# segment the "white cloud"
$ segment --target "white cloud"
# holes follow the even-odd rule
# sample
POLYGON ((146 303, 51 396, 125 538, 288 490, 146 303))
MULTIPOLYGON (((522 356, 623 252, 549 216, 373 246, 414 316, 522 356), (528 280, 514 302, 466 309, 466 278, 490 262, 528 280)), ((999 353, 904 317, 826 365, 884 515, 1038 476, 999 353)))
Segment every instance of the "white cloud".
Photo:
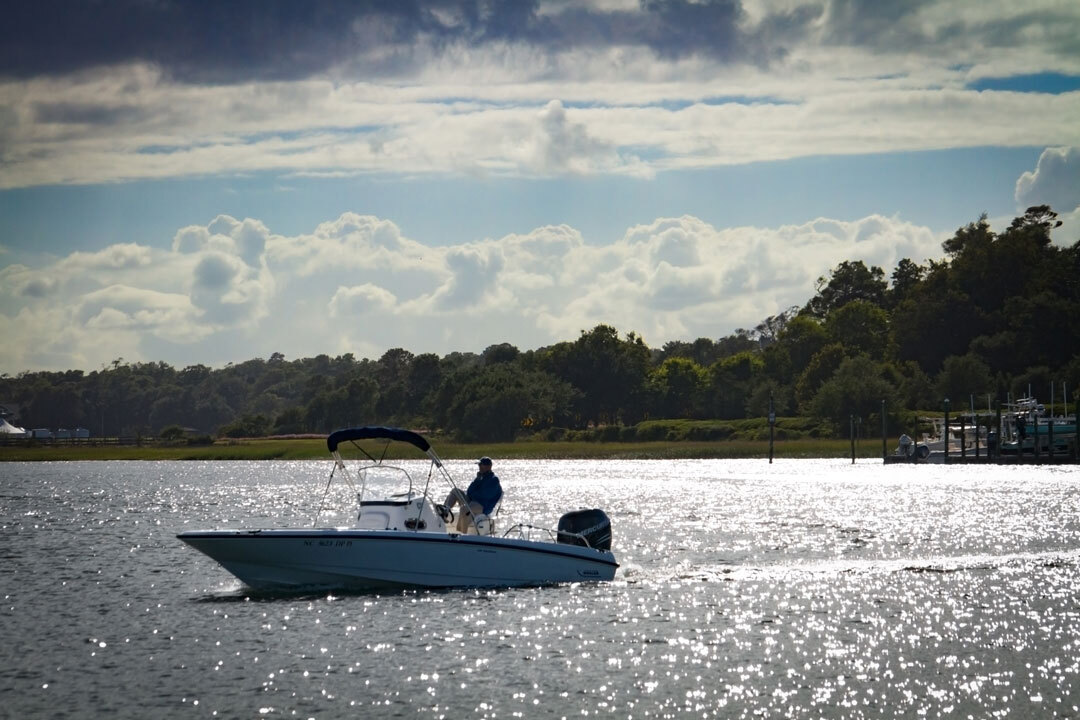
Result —
POLYGON ((115 270, 144 268, 152 263, 152 251, 148 248, 132 243, 112 245, 100 251, 91 253, 81 252, 73 253, 68 259, 68 265, 85 270, 115 270))
POLYGON ((194 269, 190 288, 192 304, 200 310, 205 321, 216 327, 235 326, 256 321, 268 313, 266 302, 274 287, 269 270, 253 270, 238 256, 212 251, 202 254, 194 269))
POLYGON ((268 234, 261 222, 220 217, 207 226, 187 226, 176 233, 171 251, 129 243, 113 245, 96 252, 74 252, 37 269, 15 264, 0 270, 0 313, 16 337, 0 355, 0 365, 24 361, 27 367, 94 368, 121 355, 129 359, 162 359, 145 354, 150 344, 200 345, 209 357, 217 355, 213 339, 223 333, 241 337, 266 316, 276 290, 273 278, 262 257, 262 242, 268 234))
POLYGON ((114 285, 84 295, 73 309, 72 321, 91 331, 105 333, 112 331, 123 331, 137 335, 144 333, 175 342, 189 342, 202 339, 210 334, 211 328, 199 320, 190 299, 182 294, 164 293, 149 289, 114 285))
POLYGON ((258 267, 270 235, 265 225, 257 220, 247 219, 240 221, 227 215, 220 215, 206 226, 189 226, 179 229, 173 238, 172 248, 175 252, 186 253, 194 253, 205 250, 215 250, 226 254, 239 256, 245 263, 254 268, 258 267))
POLYGON ((375 217, 348 212, 333 221, 321 223, 312 233, 294 237, 270 236, 267 240, 266 252, 271 267, 293 271, 303 277, 330 271, 353 271, 380 268, 382 272, 395 271, 425 271, 425 254, 430 258, 433 250, 402 236, 399 228, 393 222, 375 217))
POLYGON ((652 176, 655 172, 634 155, 623 156, 614 141, 602 139, 592 134, 584 122, 572 120, 559 100, 551 100, 538 115, 538 121, 525 145, 529 150, 528 157, 518 164, 521 170, 533 170, 542 175, 584 175, 608 172, 623 173, 647 177, 652 176))
POLYGON ((1060 213, 1068 213, 1080 207, 1080 147, 1062 147, 1058 148, 1047 148, 1040 156, 1035 170, 1023 173, 1017 181, 1015 194, 1019 209, 1034 205, 1047 204, 1060 213))
POLYGON ((1062 222, 1062 226, 1053 231, 1053 236, 1056 242, 1065 245, 1070 245, 1080 241, 1080 207, 1078 207, 1070 213, 1066 213, 1060 214, 1059 218, 1062 222))
POLYGON ((137 247, 109 248, 90 257, 77 253, 42 268, 11 266, 0 271, 0 325, 20 341, 0 345, 0 368, 95 368, 121 355, 130 361, 170 359, 148 355, 153 339, 184 347, 184 357, 216 365, 280 351, 293 358, 326 352, 376 356, 389 347, 404 347, 414 352, 480 351, 494 342, 510 342, 526 350, 571 338, 603 321, 639 333, 654 347, 672 339, 718 338, 811 298, 816 280, 847 258, 882 266, 888 274, 903 256, 919 261, 940 256, 940 239, 927 229, 895 218, 871 216, 852 222, 821 218, 799 225, 719 229, 693 216, 666 218, 628 228, 622 238, 607 245, 591 245, 571 226, 545 226, 528 233, 446 247, 427 247, 403 235, 393 222, 348 212, 304 235, 276 236, 257 221, 219 217, 207 225, 180 229, 170 251, 149 251, 149 265, 112 260, 144 257, 137 247), (235 238, 245 231, 267 240, 258 268, 248 265, 235 238), (71 269, 77 260, 90 262, 77 282, 71 269), (48 277, 56 281, 39 292, 27 290, 48 277))
MULTIPOLYGON (((6 158, 0 188, 255 172, 342 177, 350 174, 547 176, 615 174, 648 178, 665 171, 831 154, 879 153, 979 146, 1080 146, 1080 92, 1054 95, 973 91, 968 83, 987 77, 1039 72, 1080 73, 1080 64, 1066 39, 1074 26, 1039 27, 1038 16, 1077 19, 1077 11, 1049 0, 1035 4, 937 2, 902 8, 895 4, 830 6, 851 11, 826 13, 782 41, 785 51, 766 62, 716 60, 707 51, 660 55, 637 42, 557 45, 503 42, 431 44, 425 36, 409 49, 412 75, 351 72, 348 63, 327 77, 278 82, 183 84, 149 65, 131 64, 86 73, 0 82, 0 126, 6 158)), ((775 23, 809 8, 793 0, 769 3, 747 2, 743 25, 751 34, 781 32, 775 23)), ((216 228, 207 231, 242 241, 241 256, 250 261, 269 237, 216 228)), ((634 14, 640 10, 632 0, 594 0, 593 10, 634 14)), ((580 4, 548 2, 540 12, 546 17, 584 10, 580 4)), ((180 234, 182 246, 199 240, 180 234)), ((393 52, 380 42, 374 52, 393 52)))
POLYGON ((502 283, 500 273, 505 265, 501 250, 489 243, 484 245, 449 248, 444 254, 444 262, 450 274, 445 283, 429 296, 419 300, 410 308, 410 312, 451 313, 474 308, 485 300, 494 301, 502 283))
POLYGON ((327 307, 331 316, 337 318, 347 318, 375 313, 392 311, 396 305, 396 298, 392 293, 372 283, 365 283, 361 285, 350 287, 338 287, 327 307))

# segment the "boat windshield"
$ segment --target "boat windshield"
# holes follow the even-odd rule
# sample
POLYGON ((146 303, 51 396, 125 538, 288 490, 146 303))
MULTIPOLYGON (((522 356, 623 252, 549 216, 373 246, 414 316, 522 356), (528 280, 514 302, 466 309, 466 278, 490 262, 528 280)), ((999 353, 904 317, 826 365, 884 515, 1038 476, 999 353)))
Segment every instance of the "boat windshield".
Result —
POLYGON ((394 497, 405 497, 412 498, 414 494, 414 486, 413 477, 406 468, 397 465, 379 464, 374 464, 359 468, 357 472, 361 487, 360 496, 361 501, 366 488, 376 493, 382 493, 394 497))

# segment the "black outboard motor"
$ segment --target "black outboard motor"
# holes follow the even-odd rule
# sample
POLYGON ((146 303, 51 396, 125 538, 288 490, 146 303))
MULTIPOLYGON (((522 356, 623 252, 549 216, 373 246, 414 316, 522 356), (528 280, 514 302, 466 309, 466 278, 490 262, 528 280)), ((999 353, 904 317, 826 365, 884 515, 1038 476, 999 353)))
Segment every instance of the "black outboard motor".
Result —
POLYGON ((587 509, 566 513, 559 519, 557 539, 559 543, 575 545, 587 546, 600 550, 610 550, 612 537, 610 520, 604 511, 599 509, 587 509))

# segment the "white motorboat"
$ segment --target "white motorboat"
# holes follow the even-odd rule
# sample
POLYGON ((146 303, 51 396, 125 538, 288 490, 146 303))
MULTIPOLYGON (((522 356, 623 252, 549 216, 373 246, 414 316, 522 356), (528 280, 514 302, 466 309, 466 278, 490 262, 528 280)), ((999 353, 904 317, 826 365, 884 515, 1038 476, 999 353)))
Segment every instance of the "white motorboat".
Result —
POLYGON ((609 517, 598 508, 565 513, 554 530, 516 523, 500 535, 495 533, 495 518, 479 515, 469 517, 466 532, 455 530, 453 512, 432 498, 444 481, 454 490, 458 486, 426 439, 413 431, 382 427, 363 427, 340 430, 329 435, 326 443, 335 463, 326 488, 339 470, 357 495, 358 509, 355 523, 348 527, 315 527, 307 529, 229 529, 180 532, 176 537, 208 556, 253 589, 276 591, 316 589, 372 590, 411 588, 505 587, 612 580, 618 565, 610 549, 611 531, 609 517), (407 469, 377 458, 357 443, 358 439, 406 442, 425 452, 431 460, 422 489, 407 469), (364 498, 369 479, 384 476, 390 471, 408 487, 388 498, 364 498), (351 473, 342 457, 338 446, 351 441, 366 457, 367 461, 351 473))

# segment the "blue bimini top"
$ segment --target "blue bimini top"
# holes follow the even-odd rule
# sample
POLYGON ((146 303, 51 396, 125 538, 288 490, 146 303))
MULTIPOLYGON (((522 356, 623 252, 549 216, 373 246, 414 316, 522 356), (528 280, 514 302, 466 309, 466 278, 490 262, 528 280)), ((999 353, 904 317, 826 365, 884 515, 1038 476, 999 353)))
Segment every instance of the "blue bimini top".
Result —
POLYGON ((332 433, 327 437, 327 447, 330 452, 335 452, 340 443, 359 439, 378 439, 383 438, 408 443, 413 445, 426 453, 430 448, 428 441, 417 433, 403 429, 377 426, 366 426, 339 430, 332 433))

